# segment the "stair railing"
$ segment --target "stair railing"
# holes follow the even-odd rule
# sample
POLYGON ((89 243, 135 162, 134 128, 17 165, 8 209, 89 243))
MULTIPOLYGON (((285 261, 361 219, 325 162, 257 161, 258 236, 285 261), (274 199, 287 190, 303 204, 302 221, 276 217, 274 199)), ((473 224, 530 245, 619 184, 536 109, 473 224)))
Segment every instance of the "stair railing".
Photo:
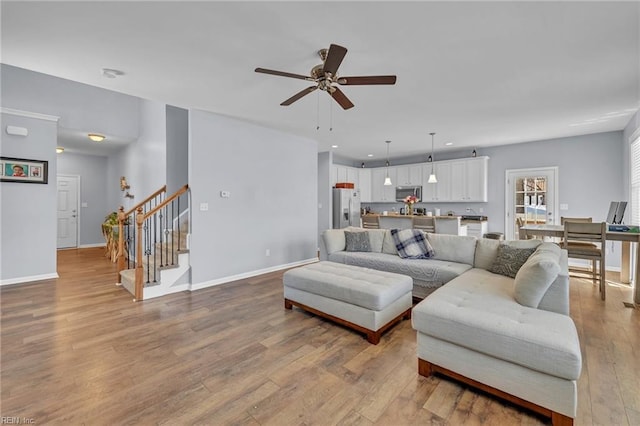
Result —
POLYGON ((121 277, 120 272, 125 269, 132 269, 134 266, 134 260, 132 254, 136 252, 133 243, 135 241, 136 223, 136 211, 141 208, 145 212, 149 211, 158 205, 164 200, 166 192, 166 185, 165 185, 137 204, 125 213, 123 205, 119 208, 118 217, 118 238, 117 261, 117 284, 121 284, 121 277))
POLYGON ((146 212, 142 206, 137 208, 135 218, 135 231, 132 245, 135 249, 135 283, 134 296, 135 300, 143 300, 143 288, 145 284, 159 281, 158 268, 175 265, 177 252, 186 251, 186 243, 182 243, 182 235, 186 236, 185 225, 178 219, 183 209, 188 207, 188 185, 185 185, 177 191, 146 212), (145 275, 144 268, 145 262, 147 266, 145 275))

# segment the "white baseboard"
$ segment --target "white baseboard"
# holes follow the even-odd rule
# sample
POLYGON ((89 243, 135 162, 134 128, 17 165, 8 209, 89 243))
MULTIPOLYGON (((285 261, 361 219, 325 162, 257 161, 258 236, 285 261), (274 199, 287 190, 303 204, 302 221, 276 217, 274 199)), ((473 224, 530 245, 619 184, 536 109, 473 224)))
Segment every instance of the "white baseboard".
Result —
POLYGON ((91 244, 86 244, 80 245, 76 248, 85 248, 106 247, 106 244, 104 243, 95 243, 91 244))
POLYGON ((230 282, 264 274, 281 270, 313 263, 318 262, 318 258, 312 258, 300 261, 271 267, 235 275, 195 284, 191 284, 190 291, 198 290, 230 282))
POLYGON ((49 274, 44 274, 31 276, 27 276, 15 278, 10 279, 0 280, 0 286, 18 284, 44 280, 60 278, 57 273, 51 273, 49 274))

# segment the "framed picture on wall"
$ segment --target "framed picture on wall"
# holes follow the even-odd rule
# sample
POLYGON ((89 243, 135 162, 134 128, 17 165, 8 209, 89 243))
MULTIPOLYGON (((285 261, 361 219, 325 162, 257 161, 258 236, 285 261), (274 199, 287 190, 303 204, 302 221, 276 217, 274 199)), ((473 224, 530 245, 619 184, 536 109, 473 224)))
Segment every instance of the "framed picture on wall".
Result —
POLYGON ((0 182, 10 182, 31 183, 48 184, 48 161, 13 158, 5 157, 0 157, 0 182))

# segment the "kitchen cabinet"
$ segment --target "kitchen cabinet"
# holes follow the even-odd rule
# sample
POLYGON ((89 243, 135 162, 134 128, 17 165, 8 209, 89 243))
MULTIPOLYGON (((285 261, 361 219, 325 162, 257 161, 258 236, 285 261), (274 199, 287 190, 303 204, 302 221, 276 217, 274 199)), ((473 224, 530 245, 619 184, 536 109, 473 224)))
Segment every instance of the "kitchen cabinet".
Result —
POLYGON ((387 172, 387 167, 381 167, 372 169, 371 190, 372 198, 372 202, 395 202, 395 183, 396 179, 395 172, 395 168, 389 167, 389 176, 393 184, 385 187, 384 183, 387 172))
POLYGON ((424 163, 423 168, 423 200, 426 202, 484 202, 488 201, 488 192, 487 188, 488 184, 488 157, 479 157, 476 158, 435 162, 433 164, 438 183, 434 184, 429 184, 428 179, 431 169, 431 163, 424 163))
POLYGON ((487 170, 488 160, 485 156, 478 158, 468 159, 451 162, 451 201, 458 202, 486 202, 488 198, 487 195, 487 170))
POLYGON ((335 164, 331 166, 331 186, 334 187, 336 183, 341 182, 347 182, 354 183, 356 189, 359 187, 359 179, 358 168, 357 168, 335 164))
POLYGON ((371 186, 372 178, 372 169, 368 168, 359 168, 358 171, 358 180, 359 184, 360 198, 361 202, 372 202, 372 184, 371 186))
POLYGON ((433 163, 428 163, 423 166, 423 202, 443 202, 451 200, 451 162, 435 162, 433 163), (438 183, 428 183, 428 178, 432 171, 432 167, 437 179, 438 183))
POLYGON ((474 236, 477 238, 482 238, 488 231, 488 221, 466 221, 464 222, 467 226, 467 236, 474 236))
POLYGON ((419 186, 423 185, 422 180, 423 172, 421 164, 416 164, 413 165, 396 166, 396 178, 397 182, 393 182, 395 186, 419 186))

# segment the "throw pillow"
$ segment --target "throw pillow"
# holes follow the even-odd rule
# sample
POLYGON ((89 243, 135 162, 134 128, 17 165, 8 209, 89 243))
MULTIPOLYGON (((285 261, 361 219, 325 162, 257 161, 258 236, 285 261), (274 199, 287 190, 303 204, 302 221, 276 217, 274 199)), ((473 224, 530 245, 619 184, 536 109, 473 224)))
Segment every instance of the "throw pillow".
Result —
POLYGON ((521 267, 527 260, 535 250, 535 248, 516 248, 506 244, 500 244, 496 258, 489 271, 490 272, 514 278, 521 267))
POLYGON ((346 247, 346 251, 351 252, 371 252, 371 247, 368 232, 364 231, 357 232, 345 231, 346 247))
POLYGON ((371 249, 371 252, 381 253, 383 250, 383 244, 385 236, 386 230, 384 229, 369 229, 365 232, 368 232, 371 249))
POLYGON ((551 285, 555 280, 560 272, 559 255, 551 250, 543 249, 539 249, 525 262, 517 273, 514 282, 514 297, 516 301, 522 305, 534 308, 538 308, 540 302, 551 285))
POLYGON ((387 254, 396 255, 398 254, 395 244, 394 238, 389 229, 384 229, 385 233, 383 241, 382 252, 383 253, 387 254))
POLYGON ((434 252, 426 238, 424 233, 420 230, 412 229, 403 229, 405 230, 392 229, 391 234, 393 237, 398 254, 401 258, 416 259, 426 259, 434 256, 434 252))

